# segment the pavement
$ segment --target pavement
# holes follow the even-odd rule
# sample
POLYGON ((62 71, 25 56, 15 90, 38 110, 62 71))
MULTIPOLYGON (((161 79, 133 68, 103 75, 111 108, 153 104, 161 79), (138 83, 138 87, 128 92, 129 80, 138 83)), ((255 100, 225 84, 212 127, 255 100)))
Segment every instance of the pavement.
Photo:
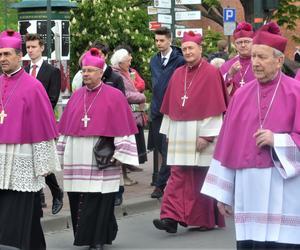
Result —
MULTIPOLYGON (((153 165, 153 153, 149 151, 148 156, 148 161, 140 166, 144 171, 138 172, 130 172, 128 175, 130 178, 136 180, 138 183, 132 186, 125 186, 125 192, 123 196, 123 205, 115 207, 115 213, 118 220, 123 216, 126 216, 151 210, 160 208, 160 200, 156 199, 152 199, 150 196, 154 188, 151 184, 152 183, 153 165)), ((60 231, 71 227, 71 223, 70 210, 68 198, 66 193, 64 193, 64 204, 62 209, 57 215, 52 215, 51 211, 52 203, 52 197, 50 191, 47 186, 44 190, 47 207, 43 209, 44 213, 44 217, 42 219, 42 225, 45 233, 49 232, 60 231)), ((60 185, 63 189, 63 176, 62 172, 59 172, 55 174, 60 185)), ((145 132, 145 138, 147 138, 147 134, 145 132)))

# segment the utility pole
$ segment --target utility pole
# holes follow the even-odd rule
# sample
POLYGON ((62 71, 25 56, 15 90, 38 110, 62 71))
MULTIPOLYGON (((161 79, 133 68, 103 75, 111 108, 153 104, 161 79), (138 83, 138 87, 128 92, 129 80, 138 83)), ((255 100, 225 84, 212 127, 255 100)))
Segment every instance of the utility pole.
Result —
POLYGON ((172 20, 171 27, 172 39, 174 45, 175 43, 176 38, 175 27, 176 23, 175 16, 175 0, 171 0, 171 14, 172 20))
POLYGON ((48 61, 51 60, 51 39, 52 41, 51 36, 51 0, 47 0, 47 55, 48 61))
POLYGON ((254 26, 255 30, 262 26, 264 19, 264 11, 263 0, 254 0, 254 26))

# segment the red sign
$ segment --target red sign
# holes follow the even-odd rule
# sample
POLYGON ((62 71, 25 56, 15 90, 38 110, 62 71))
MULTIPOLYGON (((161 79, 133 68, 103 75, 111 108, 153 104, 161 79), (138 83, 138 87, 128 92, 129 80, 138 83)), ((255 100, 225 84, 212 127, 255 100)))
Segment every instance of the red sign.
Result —
POLYGON ((149 29, 151 30, 155 30, 161 27, 161 23, 160 23, 156 21, 150 21, 149 24, 149 29))

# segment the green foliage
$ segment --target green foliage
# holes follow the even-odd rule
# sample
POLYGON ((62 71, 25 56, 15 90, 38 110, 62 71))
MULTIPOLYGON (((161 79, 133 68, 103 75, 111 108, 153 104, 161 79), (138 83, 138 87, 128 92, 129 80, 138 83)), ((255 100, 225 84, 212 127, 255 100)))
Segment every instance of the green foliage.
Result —
POLYGON ((112 51, 118 45, 123 44, 130 45, 133 50, 133 58, 132 67, 136 68, 149 85, 150 78, 149 61, 155 50, 153 36, 152 32, 148 28, 149 18, 147 14, 147 9, 148 1, 130 0, 115 1, 107 0, 96 0, 90 1, 84 0, 79 3, 78 8, 71 11, 71 71, 73 75, 78 70, 78 60, 80 56, 93 41, 98 40, 108 44, 112 51))
POLYGON ((218 51, 217 46, 217 42, 222 39, 223 39, 223 37, 222 33, 214 31, 210 29, 209 29, 205 31, 204 39, 202 44, 203 48, 203 55, 206 56, 207 56, 212 53, 218 51))
MULTIPOLYGON (((279 3, 279 7, 277 11, 275 13, 273 17, 277 19, 277 21, 280 26, 284 26, 289 30, 295 30, 296 25, 296 21, 300 19, 300 6, 297 6, 293 4, 299 2, 298 0, 280 0, 279 3)), ((294 40, 299 43, 300 42, 300 38, 297 33, 297 35, 293 35, 293 40, 294 40)))
POLYGON ((6 29, 10 29, 17 30, 17 20, 18 22, 17 14, 17 10, 9 8, 10 4, 12 3, 19 2, 15 0, 1 0, 0 3, 0 13, 2 13, 0 16, 0 31, 2 31, 6 29))

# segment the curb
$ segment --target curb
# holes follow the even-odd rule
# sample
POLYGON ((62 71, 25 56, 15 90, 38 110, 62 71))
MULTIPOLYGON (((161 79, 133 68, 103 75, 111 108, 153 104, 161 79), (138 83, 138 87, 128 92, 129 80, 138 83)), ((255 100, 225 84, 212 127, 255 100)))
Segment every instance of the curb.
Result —
MULTIPOLYGON (((143 197, 141 198, 133 198, 125 202, 120 206, 115 207, 115 215, 118 220, 125 216, 128 216, 160 208, 161 201, 159 199, 155 199, 143 197)), ((41 222, 44 233, 48 233, 57 231, 61 231, 67 229, 72 228, 72 225, 70 211, 61 211, 60 213, 54 216, 50 215, 45 217, 41 219, 41 222)))

